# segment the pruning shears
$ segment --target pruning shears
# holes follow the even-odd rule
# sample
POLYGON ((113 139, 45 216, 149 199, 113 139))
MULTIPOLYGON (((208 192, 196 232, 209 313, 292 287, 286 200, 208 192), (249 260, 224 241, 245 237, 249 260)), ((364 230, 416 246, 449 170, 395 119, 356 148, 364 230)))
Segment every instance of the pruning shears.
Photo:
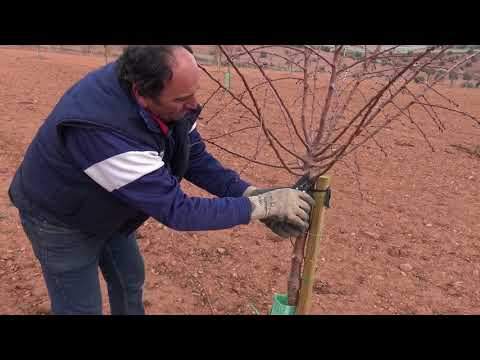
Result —
POLYGON ((311 196, 313 197, 315 192, 325 192, 324 202, 324 206, 328 208, 330 207, 331 192, 331 188, 329 187, 325 190, 320 190, 314 189, 315 184, 314 180, 310 179, 308 174, 304 174, 292 187, 292 188, 298 190, 303 191, 307 193, 311 196))

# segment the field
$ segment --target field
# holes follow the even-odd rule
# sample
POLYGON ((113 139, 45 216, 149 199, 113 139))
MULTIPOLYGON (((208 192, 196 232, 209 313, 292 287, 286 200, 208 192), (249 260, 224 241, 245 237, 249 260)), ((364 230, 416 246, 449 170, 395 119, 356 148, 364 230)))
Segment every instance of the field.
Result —
MULTIPOLYGON (((387 157, 372 143, 358 152, 356 158, 360 171, 356 176, 351 165, 340 163, 331 171, 333 196, 326 218, 326 233, 320 250, 313 305, 314 314, 480 314, 480 222, 480 130, 468 119, 445 113, 446 132, 440 133, 425 115, 419 111, 416 120, 430 137, 434 153, 413 126, 397 124, 387 129, 378 140, 386 151, 387 157)), ((288 240, 282 240, 258 223, 217 232, 175 232, 150 219, 139 231, 139 242, 146 265, 145 303, 147 314, 267 314, 274 292, 286 292, 292 245, 288 240)), ((40 125, 66 89, 88 72, 104 64, 104 57, 42 52, 39 57, 33 49, 5 49, 0 49, 0 205, 0 314, 40 314, 48 312, 49 303, 39 266, 18 220, 17 211, 10 203, 6 191, 28 145, 40 125)), ((258 186, 278 186, 292 184, 295 179, 284 172, 252 164, 209 146, 209 150, 227 166, 242 172, 242 177, 258 186)), ((449 88, 446 82, 441 91, 480 119, 480 89, 449 88)), ((204 137, 220 136, 231 123, 241 122, 233 108, 207 125, 200 122, 199 129, 204 137)), ((256 140, 247 134, 236 138, 226 136, 221 143, 243 153, 252 153, 256 140)), ((215 87, 204 77, 200 96, 203 100, 215 87)), ((183 187, 190 195, 210 196, 186 182, 183 187)), ((206 119, 215 112, 214 104, 206 107, 202 116, 206 119)), ((109 312, 105 286, 102 282, 105 314, 109 312)), ((271 121, 282 132, 280 121, 271 121)), ((263 160, 273 156, 266 151, 263 160)))

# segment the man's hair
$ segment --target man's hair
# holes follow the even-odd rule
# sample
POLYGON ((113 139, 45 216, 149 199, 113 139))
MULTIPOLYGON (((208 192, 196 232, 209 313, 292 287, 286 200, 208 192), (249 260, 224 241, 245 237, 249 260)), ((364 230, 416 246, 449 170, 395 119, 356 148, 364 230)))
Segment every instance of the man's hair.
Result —
POLYGON ((193 54, 192 48, 187 45, 129 45, 124 50, 122 54, 117 60, 118 66, 118 80, 125 86, 130 89, 135 84, 140 95, 154 99, 159 96, 164 87, 165 81, 171 80, 173 75, 172 68, 174 59, 173 54, 174 50, 182 47, 193 54))

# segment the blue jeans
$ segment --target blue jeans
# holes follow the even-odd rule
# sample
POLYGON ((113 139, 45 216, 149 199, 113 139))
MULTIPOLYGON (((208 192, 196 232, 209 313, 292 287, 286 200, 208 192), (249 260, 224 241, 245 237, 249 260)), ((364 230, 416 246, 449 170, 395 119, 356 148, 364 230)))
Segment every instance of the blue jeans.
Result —
POLYGON ((40 263, 50 299, 52 314, 102 314, 102 300, 98 270, 99 266, 107 285, 111 311, 112 315, 128 314, 145 315, 143 303, 143 286, 145 277, 144 262, 136 241, 135 233, 129 234, 118 233, 107 239, 102 239, 83 232, 52 224, 28 214, 20 212, 20 217, 24 230, 32 245, 35 254, 40 263))

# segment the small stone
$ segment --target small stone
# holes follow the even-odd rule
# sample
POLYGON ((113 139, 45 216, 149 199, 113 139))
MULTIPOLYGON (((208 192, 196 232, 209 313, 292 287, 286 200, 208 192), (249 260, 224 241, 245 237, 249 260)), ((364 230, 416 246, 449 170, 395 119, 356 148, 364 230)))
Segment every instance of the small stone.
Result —
POLYGON ((408 263, 404 263, 399 266, 399 268, 405 272, 408 272, 412 270, 413 268, 413 266, 412 265, 408 263))
POLYGON ((36 307, 36 313, 40 315, 47 315, 51 312, 50 305, 47 301, 40 304, 36 307))
POLYGON ((226 253, 226 249, 221 247, 220 247, 216 249, 217 252, 222 255, 226 253))
POLYGON ((199 269, 201 270, 198 270, 198 274, 203 274, 203 270, 199 269))
POLYGON ((32 291, 32 295, 36 297, 40 297, 47 296, 47 290, 43 284, 35 284, 33 287, 32 291))
POLYGON ((316 294, 328 294, 331 292, 331 288, 330 284, 326 281, 322 280, 316 280, 314 284, 313 289, 316 294))
POLYGON ((461 288, 463 284, 463 282, 461 281, 457 281, 455 282, 451 285, 455 288, 461 288))
POLYGON ((474 178, 474 176, 470 176, 469 175, 468 180, 473 180, 474 178))
POLYGON ((371 238, 375 240, 379 240, 380 239, 380 235, 376 233, 367 231, 362 231, 362 233, 371 238))
POLYGON ((407 275, 405 272, 401 271, 400 270, 401 275, 406 277, 407 275))
POLYGON ((172 260, 171 263, 172 266, 176 266, 177 262, 174 260, 172 260))
POLYGON ((428 227, 432 227, 433 225, 430 223, 428 223, 424 226, 428 227))

